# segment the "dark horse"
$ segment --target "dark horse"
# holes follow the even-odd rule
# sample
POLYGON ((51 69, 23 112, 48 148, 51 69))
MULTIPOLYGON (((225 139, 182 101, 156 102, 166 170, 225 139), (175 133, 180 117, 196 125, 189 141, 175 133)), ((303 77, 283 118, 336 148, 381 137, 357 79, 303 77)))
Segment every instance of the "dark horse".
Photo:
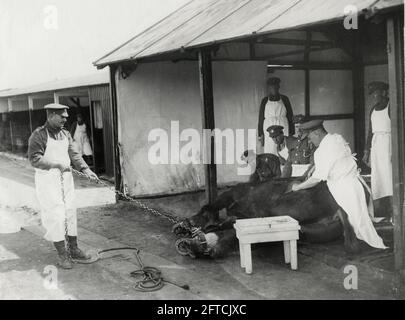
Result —
POLYGON ((220 257, 226 255, 237 243, 236 235, 233 225, 236 219, 266 217, 287 215, 297 220, 301 226, 300 239, 310 242, 327 242, 332 241, 344 235, 346 251, 353 253, 358 251, 358 242, 353 229, 348 221, 347 215, 337 204, 324 182, 310 189, 291 192, 291 187, 294 180, 288 179, 276 179, 257 184, 250 183, 237 185, 220 195, 214 203, 203 206, 197 214, 175 226, 173 230, 177 234, 184 232, 184 226, 202 228, 198 236, 183 238, 179 243, 186 247, 191 256, 208 255, 212 257, 220 257), (226 209, 226 219, 219 219, 219 213, 221 209, 226 209))

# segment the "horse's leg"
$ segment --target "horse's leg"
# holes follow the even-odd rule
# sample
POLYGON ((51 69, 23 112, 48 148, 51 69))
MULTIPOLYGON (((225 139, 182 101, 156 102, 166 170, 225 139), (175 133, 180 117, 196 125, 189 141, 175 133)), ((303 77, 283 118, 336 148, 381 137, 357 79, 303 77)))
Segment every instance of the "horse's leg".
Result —
POLYGON ((324 243, 328 242, 333 241, 339 238, 343 235, 343 229, 341 221, 339 219, 337 220, 331 217, 326 220, 319 222, 309 224, 305 224, 301 225, 301 239, 308 242, 313 243, 324 243))
POLYGON ((234 229, 228 229, 216 233, 217 238, 215 244, 213 241, 210 245, 210 256, 213 258, 220 258, 224 257, 235 249, 238 243, 236 235, 236 230, 234 229))
POLYGON ((360 245, 359 241, 356 236, 353 228, 350 223, 348 219, 347 213, 341 208, 338 209, 338 214, 343 226, 344 240, 344 244, 346 252, 351 253, 358 253, 360 250, 360 245))

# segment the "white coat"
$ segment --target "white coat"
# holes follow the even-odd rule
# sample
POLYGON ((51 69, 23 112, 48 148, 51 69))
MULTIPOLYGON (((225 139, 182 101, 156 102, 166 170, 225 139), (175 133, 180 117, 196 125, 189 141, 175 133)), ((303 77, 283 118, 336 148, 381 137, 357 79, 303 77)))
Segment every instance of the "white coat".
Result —
POLYGON ((381 238, 377 233, 373 225, 369 215, 364 190, 359 180, 358 175, 359 175, 357 166, 348 144, 341 135, 335 134, 327 134, 321 142, 314 155, 315 170, 312 177, 325 181, 332 195, 339 206, 347 213, 349 222, 353 228, 357 238, 364 241, 373 247, 382 249, 386 248, 381 238))

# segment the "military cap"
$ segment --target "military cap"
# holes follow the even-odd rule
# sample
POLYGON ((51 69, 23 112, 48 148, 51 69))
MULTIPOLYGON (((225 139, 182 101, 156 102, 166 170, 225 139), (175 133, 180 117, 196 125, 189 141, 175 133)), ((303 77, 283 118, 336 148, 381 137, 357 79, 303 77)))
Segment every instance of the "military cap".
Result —
POLYGON ((268 126, 267 131, 268 131, 271 138, 274 138, 284 133, 283 132, 284 126, 274 125, 269 127, 268 126))
POLYGON ((316 120, 312 120, 302 123, 299 128, 301 130, 302 134, 301 139, 303 139, 308 136, 309 133, 313 131, 322 127, 323 127, 324 120, 318 119, 316 120))
POLYGON ((300 114, 298 115, 294 115, 293 118, 293 123, 295 124, 299 124, 304 122, 306 117, 305 116, 305 115, 300 114))
POLYGON ((280 81, 281 82, 280 78, 276 77, 270 77, 269 79, 268 77, 267 84, 270 85, 280 85, 280 81))
POLYGON ((374 91, 379 90, 388 90, 389 87, 387 83, 380 81, 372 81, 374 82, 370 82, 368 86, 368 90, 369 94, 372 94, 374 91))
POLYGON ((56 103, 52 103, 44 106, 44 109, 49 110, 64 110, 63 114, 62 112, 62 116, 68 117, 68 114, 66 110, 70 108, 68 106, 56 103))

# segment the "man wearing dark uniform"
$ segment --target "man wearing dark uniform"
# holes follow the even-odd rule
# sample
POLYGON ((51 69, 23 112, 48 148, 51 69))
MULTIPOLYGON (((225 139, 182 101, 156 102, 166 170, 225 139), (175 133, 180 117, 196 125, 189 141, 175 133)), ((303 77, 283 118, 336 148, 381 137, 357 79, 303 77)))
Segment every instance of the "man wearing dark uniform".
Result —
POLYGON ((286 178, 291 177, 304 176, 309 169, 310 169, 313 158, 314 148, 308 141, 306 138, 303 139, 292 136, 285 136, 283 130, 282 126, 275 125, 268 128, 267 130, 269 135, 273 140, 277 146, 277 151, 282 169, 281 177, 286 178))
POLYGON ((69 269, 73 267, 71 259, 78 260, 87 260, 91 258, 79 249, 77 243, 77 222, 76 209, 74 205, 74 184, 71 169, 71 164, 91 179, 99 179, 90 169, 73 145, 73 140, 69 132, 63 128, 67 120, 68 115, 67 111, 68 107, 60 104, 49 104, 44 107, 47 112, 47 121, 44 126, 38 128, 34 131, 29 139, 28 155, 30 163, 35 169, 35 178, 36 194, 41 210, 41 222, 46 231, 44 238, 52 242, 56 248, 60 259, 58 264, 61 268, 69 269), (65 246, 65 239, 70 250, 70 257, 65 246))

